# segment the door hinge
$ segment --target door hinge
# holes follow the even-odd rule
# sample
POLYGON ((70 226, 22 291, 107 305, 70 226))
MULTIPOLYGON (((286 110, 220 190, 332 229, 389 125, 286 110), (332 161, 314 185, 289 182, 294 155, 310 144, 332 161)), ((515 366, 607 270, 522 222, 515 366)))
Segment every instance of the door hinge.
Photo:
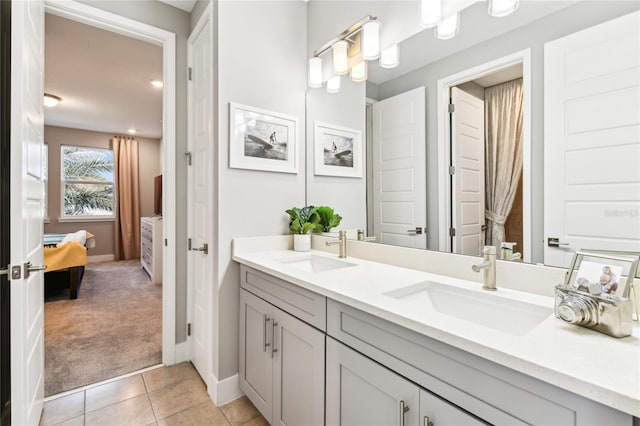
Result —
POLYGON ((192 239, 190 238, 188 238, 187 243, 187 250, 192 250, 192 239))
POLYGON ((449 236, 451 237, 455 237, 456 233, 455 227, 454 229, 453 227, 449 229, 449 236))
POLYGON ((192 331, 192 327, 191 323, 188 323, 187 326, 187 336, 191 336, 192 331))
POLYGON ((164 246, 167 247, 168 247, 168 239, 165 238, 164 241, 164 246))
POLYGON ((455 166, 449 166, 449 175, 455 175, 455 166))
POLYGON ((7 279, 10 281, 13 280, 17 280, 21 279, 22 275, 22 267, 19 265, 7 265, 7 268, 4 268, 0 269, 0 276, 3 275, 7 275, 7 279))
POLYGON ((185 152, 185 157, 186 155, 188 165, 191 166, 192 162, 192 153, 190 152, 185 152))
POLYGON ((448 112, 450 113, 454 113, 455 111, 455 104, 451 103, 448 106, 448 112))
POLYGON ((192 68, 190 67, 188 67, 188 80, 191 81, 192 81, 192 68))

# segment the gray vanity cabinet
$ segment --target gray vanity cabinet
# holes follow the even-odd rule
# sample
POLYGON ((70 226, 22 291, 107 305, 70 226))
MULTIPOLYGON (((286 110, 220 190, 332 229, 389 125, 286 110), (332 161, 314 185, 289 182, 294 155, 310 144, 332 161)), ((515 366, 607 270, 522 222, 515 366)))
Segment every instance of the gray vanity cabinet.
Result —
POLYGON ((464 426, 481 426, 488 424, 481 421, 457 407, 448 403, 435 395, 425 390, 420 390, 420 426, 443 426, 447 425, 464 426))
POLYGON ((246 290, 240 289, 240 387, 271 425, 324 425, 324 402, 325 344, 325 334, 246 290))

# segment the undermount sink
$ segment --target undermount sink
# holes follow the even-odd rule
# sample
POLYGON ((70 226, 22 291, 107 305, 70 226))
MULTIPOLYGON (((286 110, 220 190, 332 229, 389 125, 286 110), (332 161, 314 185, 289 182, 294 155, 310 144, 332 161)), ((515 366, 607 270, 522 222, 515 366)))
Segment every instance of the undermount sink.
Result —
POLYGON ((309 255, 293 259, 288 259, 280 261, 285 265, 307 272, 323 272, 354 266, 355 264, 340 260, 313 255, 309 255))
POLYGON ((431 281, 426 281, 385 293, 385 295, 427 310, 431 309, 450 316, 514 335, 524 335, 541 323, 553 313, 552 308, 499 296, 494 293, 466 289, 431 281))

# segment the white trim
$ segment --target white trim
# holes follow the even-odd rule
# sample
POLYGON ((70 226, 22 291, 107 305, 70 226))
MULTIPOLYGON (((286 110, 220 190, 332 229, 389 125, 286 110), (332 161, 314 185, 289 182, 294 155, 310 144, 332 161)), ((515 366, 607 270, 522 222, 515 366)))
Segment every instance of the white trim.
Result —
POLYGON ((176 292, 176 209, 176 172, 175 168, 176 146, 176 35, 168 31, 74 1, 64 0, 45 0, 46 11, 75 21, 162 46, 163 50, 163 76, 164 81, 163 98, 163 174, 166 178, 163 187, 163 234, 169 243, 163 249, 163 258, 170 261, 163 262, 163 310, 162 327, 163 331, 162 344, 162 362, 166 365, 174 365, 176 347, 175 340, 176 318, 175 306, 176 292))
POLYGON ((226 379, 220 381, 212 374, 209 379, 208 394, 216 406, 220 406, 239 398, 243 396, 244 394, 240 388, 239 374, 236 374, 226 379))
POLYGON ((175 364, 190 360, 190 354, 189 337, 187 340, 183 342, 177 343, 175 346, 175 364))
POLYGON ((451 129, 448 117, 449 89, 453 86, 481 77, 504 68, 520 63, 523 67, 523 243, 524 261, 530 263, 532 252, 531 216, 531 117, 531 49, 525 49, 506 56, 460 72, 438 80, 437 85, 437 97, 438 187, 438 211, 439 251, 450 251, 450 240, 446 231, 450 228, 450 204, 449 199, 450 189, 448 165, 450 164, 449 137, 451 129))
POLYGON ((93 263, 97 263, 115 261, 115 255, 113 254, 107 254, 105 255, 98 255, 88 256, 87 259, 88 263, 92 264, 93 263))

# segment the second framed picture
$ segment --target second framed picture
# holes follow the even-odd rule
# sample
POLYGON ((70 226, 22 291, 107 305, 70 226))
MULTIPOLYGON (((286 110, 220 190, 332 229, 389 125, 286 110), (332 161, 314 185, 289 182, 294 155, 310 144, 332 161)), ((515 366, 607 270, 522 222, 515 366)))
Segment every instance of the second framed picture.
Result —
POLYGON ((363 158, 362 135, 361 131, 320 122, 314 122, 314 174, 317 175, 362 178, 362 166, 363 158))

